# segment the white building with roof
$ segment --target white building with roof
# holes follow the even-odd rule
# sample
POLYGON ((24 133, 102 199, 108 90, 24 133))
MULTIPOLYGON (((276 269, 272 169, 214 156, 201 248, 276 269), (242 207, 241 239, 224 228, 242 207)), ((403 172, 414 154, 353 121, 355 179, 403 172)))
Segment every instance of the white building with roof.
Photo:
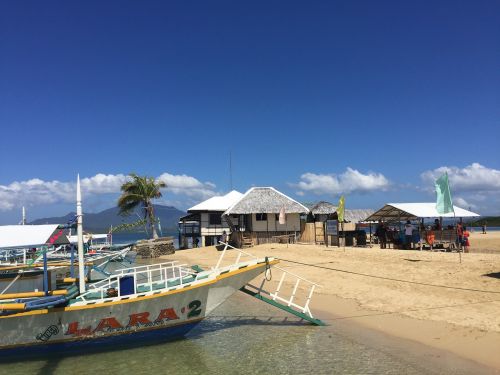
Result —
MULTIPOLYGON (((179 243, 182 248, 194 247, 197 239, 200 241, 199 246, 207 246, 216 245, 222 236, 224 231, 229 235, 230 229, 229 225, 226 221, 222 219, 222 214, 244 195, 236 190, 233 190, 225 195, 212 197, 186 210, 189 214, 179 219, 179 243)), ((234 217, 232 221, 238 223, 238 218, 234 217)))

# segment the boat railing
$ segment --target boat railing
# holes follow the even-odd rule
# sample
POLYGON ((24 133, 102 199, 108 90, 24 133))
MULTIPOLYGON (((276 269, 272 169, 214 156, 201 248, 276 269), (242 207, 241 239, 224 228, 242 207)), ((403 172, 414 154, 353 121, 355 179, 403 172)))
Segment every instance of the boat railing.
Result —
MULTIPOLYGON (((243 291, 267 302, 279 305, 304 315, 310 318, 314 318, 310 309, 310 303, 314 292, 317 287, 321 288, 321 285, 282 268, 274 265, 272 269, 275 274, 273 275, 270 268, 266 269, 259 286, 248 283, 243 289, 243 291), (269 297, 262 298, 264 294, 269 297)), ((226 250, 231 249, 238 253, 235 260, 234 265, 241 261, 242 256, 246 256, 254 259, 258 259, 257 257, 240 249, 234 247, 226 243, 220 243, 225 246, 215 268, 216 270, 220 269, 223 260, 226 254, 226 250)))
POLYGON ((224 246, 224 247, 215 267, 212 267, 213 270, 218 270, 222 268, 223 260, 228 259, 226 256, 228 250, 236 250, 237 254, 234 260, 229 260, 229 263, 225 267, 238 264, 243 260, 241 259, 246 257, 252 260, 259 259, 258 257, 243 250, 232 246, 227 243, 219 241, 219 243, 224 246))
POLYGON ((177 262, 168 262, 151 265, 142 266, 119 270, 111 276, 103 280, 89 285, 86 292, 77 297, 77 301, 86 301, 100 299, 129 297, 172 287, 182 287, 196 280, 196 273, 185 264, 181 264, 177 262))
POLYGON ((6 265, 13 266, 17 265, 26 264, 28 260, 29 260, 36 256, 36 252, 35 252, 30 248, 13 247, 11 248, 4 248, 0 249, 0 265, 6 265))

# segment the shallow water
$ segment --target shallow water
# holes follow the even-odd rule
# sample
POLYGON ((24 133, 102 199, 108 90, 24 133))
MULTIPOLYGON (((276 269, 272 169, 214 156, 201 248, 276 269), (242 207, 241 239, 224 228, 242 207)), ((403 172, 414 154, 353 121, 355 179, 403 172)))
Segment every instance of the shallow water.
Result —
POLYGON ((62 358, 55 356, 51 358, 0 364, 0 374, 84 374, 92 373, 119 374, 149 374, 153 373, 186 374, 385 374, 455 374, 477 373, 461 368, 457 362, 445 363, 441 366, 436 366, 418 356, 407 355, 400 347, 377 344, 377 339, 365 340, 357 335, 349 335, 349 329, 338 330, 339 326, 317 327, 308 325, 252 298, 240 293, 233 296, 195 329, 185 339, 135 348, 125 348, 112 351, 85 354, 62 358))

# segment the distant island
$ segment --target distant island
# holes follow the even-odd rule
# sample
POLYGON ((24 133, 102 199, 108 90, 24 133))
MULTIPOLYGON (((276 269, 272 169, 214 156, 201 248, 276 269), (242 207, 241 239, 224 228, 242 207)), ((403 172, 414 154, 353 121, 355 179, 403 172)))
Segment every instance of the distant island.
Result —
POLYGON ((500 216, 492 216, 490 217, 483 217, 479 219, 472 222, 472 226, 475 227, 479 227, 485 224, 488 226, 492 227, 496 227, 500 226, 500 216))
MULTIPOLYGON (((136 213, 126 217, 119 215, 119 207, 114 207, 102 211, 98 213, 84 213, 84 230, 89 232, 100 233, 108 233, 110 226, 116 227, 124 223, 130 223, 135 222, 142 217, 138 209, 136 213)), ((154 205, 155 215, 160 221, 163 234, 177 234, 178 219, 183 216, 187 213, 174 207, 159 205, 154 205)), ((75 216, 75 212, 71 212, 66 215, 59 217, 50 217, 38 219, 31 222, 28 224, 63 224, 68 222, 75 216)), ((139 227, 136 231, 142 231, 144 227, 139 227)))

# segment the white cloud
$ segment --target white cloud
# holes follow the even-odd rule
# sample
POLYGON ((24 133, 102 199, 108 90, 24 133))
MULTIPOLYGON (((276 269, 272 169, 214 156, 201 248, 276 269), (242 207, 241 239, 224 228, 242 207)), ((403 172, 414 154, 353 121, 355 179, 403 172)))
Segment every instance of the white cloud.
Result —
POLYGON ((463 168, 452 166, 444 166, 431 170, 426 171, 421 174, 421 178, 424 183, 424 189, 429 193, 434 194, 435 190, 434 184, 436 179, 447 171, 454 204, 467 209, 470 208, 483 215, 497 215, 500 211, 500 171, 498 170, 486 167, 478 163, 473 163, 463 168))
POLYGON ((387 178, 383 174, 371 172, 364 174, 356 170, 348 167, 345 172, 339 175, 333 174, 324 174, 306 173, 301 176, 301 181, 292 185, 300 190, 296 194, 302 194, 305 192, 311 192, 317 194, 331 194, 333 195, 342 193, 363 192, 367 192, 379 190, 387 190, 390 184, 387 178))
POLYGON ((478 192, 498 192, 500 189, 500 171, 495 169, 485 167, 478 163, 474 163, 464 168, 455 167, 453 166, 449 167, 445 166, 432 170, 426 171, 421 174, 421 178, 425 183, 434 188, 434 183, 436 179, 446 172, 448 173, 449 181, 452 192, 469 192, 473 191, 478 192))
MULTIPOLYGON (((34 206, 47 204, 68 203, 72 203, 76 201, 76 181, 66 182, 62 182, 57 180, 47 181, 37 178, 24 181, 16 181, 6 185, 0 185, 0 211, 6 211, 23 206, 34 206)), ((163 190, 164 196, 171 194, 190 197, 190 201, 204 199, 216 195, 214 184, 209 182, 203 183, 193 177, 185 175, 173 175, 168 173, 164 173, 157 178, 167 183, 167 188, 163 190)), ((94 176, 81 179, 82 193, 85 200, 92 199, 104 194, 119 194, 121 185, 129 178, 125 174, 108 175, 99 173, 94 176)))
POLYGON ((215 188, 215 184, 208 182, 203 183, 193 177, 185 175, 174 175, 167 173, 163 173, 157 178, 167 184, 167 191, 177 195, 186 195, 193 198, 202 199, 206 199, 216 195, 215 188))
POLYGON ((127 176, 122 174, 112 175, 111 174, 107 175, 101 173, 89 178, 84 178, 81 180, 81 184, 83 192, 91 194, 96 194, 115 193, 119 192, 122 184, 127 180, 127 176))
POLYGON ((464 198, 460 197, 455 197, 453 200, 453 204, 458 206, 460 207, 467 208, 471 206, 464 198))

